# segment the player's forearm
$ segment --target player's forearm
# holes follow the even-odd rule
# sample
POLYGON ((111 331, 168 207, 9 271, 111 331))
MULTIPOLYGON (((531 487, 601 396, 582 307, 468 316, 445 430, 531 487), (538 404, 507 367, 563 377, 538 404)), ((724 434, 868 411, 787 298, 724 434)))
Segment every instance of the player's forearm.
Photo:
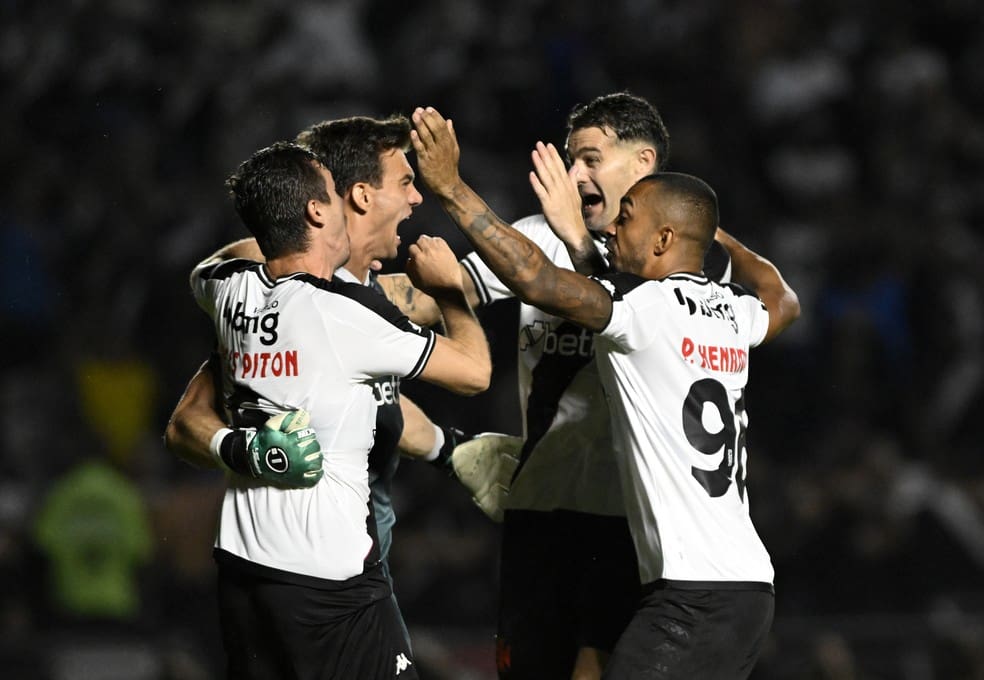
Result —
POLYGON ((246 238, 227 244, 211 255, 208 259, 210 260, 247 259, 262 262, 266 260, 256 241, 254 238, 246 238))
POLYGON ((191 380, 172 414, 165 431, 164 441, 166 448, 181 459, 197 467, 210 468, 221 468, 210 449, 210 443, 215 433, 227 426, 214 408, 215 393, 210 365, 207 361, 191 380))
POLYGON ((747 248, 736 239, 719 227, 715 237, 727 250, 732 260, 732 280, 754 291, 766 306, 770 313, 770 324, 765 340, 770 340, 784 330, 798 318, 801 310, 797 295, 783 278, 775 265, 770 261, 747 248))
POLYGON ((608 264, 597 248, 590 232, 585 229, 578 239, 572 236, 566 236, 562 238, 572 262, 575 271, 588 276, 602 273, 608 270, 608 264))
POLYGON ((439 197, 446 211, 496 276, 504 283, 523 301, 534 305, 545 300, 544 286, 549 284, 550 270, 553 266, 535 244, 498 217, 477 194, 463 181, 459 180, 453 187, 439 197))
POLYGON ((452 342, 459 353, 468 359, 463 377, 470 392, 477 393, 486 390, 490 384, 492 367, 489 348, 486 336, 463 292, 457 294, 449 294, 438 299, 437 303, 442 313, 447 339, 452 342))
POLYGON ((402 272, 397 274, 381 275, 377 279, 387 298, 395 305, 414 323, 421 326, 430 326, 441 321, 441 311, 434 298, 414 287, 408 276, 402 272))
POLYGON ((400 395, 400 404, 404 422, 404 426, 398 446, 402 454, 414 458, 425 458, 434 449, 436 440, 435 425, 425 413, 412 401, 404 395, 400 395))
POLYGON ((571 320, 593 331, 601 330, 608 322, 611 312, 610 298, 600 285, 575 272, 556 266, 535 243, 496 216, 484 202, 467 184, 460 180, 449 190, 439 195, 445 209, 469 240, 479 255, 492 271, 520 300, 545 311, 571 320))
POLYGON ((165 446, 172 453, 189 464, 203 468, 221 468, 211 451, 209 445, 215 433, 227 426, 212 410, 186 409, 176 409, 165 430, 165 446))

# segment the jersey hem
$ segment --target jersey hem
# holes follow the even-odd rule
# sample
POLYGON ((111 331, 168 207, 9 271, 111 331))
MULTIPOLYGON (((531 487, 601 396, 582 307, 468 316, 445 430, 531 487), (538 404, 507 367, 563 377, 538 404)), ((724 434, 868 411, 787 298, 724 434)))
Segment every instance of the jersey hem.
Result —
POLYGON ((664 579, 660 579, 642 585, 643 593, 647 595, 657 590, 669 589, 690 590, 758 591, 776 594, 772 583, 752 581, 699 581, 664 579))
POLYGON ((257 578, 315 589, 332 591, 365 590, 370 596, 370 602, 389 597, 391 593, 389 583, 382 570, 380 561, 365 568, 365 572, 343 580, 333 580, 295 573, 259 564, 243 558, 216 546, 213 550, 213 558, 220 567, 242 572, 257 578))

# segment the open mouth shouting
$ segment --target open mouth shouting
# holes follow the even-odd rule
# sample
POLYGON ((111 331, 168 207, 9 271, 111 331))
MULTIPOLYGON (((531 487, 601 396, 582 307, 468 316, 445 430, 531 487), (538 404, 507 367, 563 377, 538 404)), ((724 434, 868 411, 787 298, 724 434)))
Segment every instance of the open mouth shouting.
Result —
POLYGON ((603 211, 603 199, 600 194, 586 191, 581 194, 582 204, 582 214, 587 225, 592 226, 593 218, 597 218, 603 211))

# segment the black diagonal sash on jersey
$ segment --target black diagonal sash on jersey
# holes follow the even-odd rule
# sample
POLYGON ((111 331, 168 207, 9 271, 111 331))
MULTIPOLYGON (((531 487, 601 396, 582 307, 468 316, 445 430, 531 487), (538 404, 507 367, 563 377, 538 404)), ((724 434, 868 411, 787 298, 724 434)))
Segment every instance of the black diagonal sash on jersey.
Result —
MULTIPOLYGON (((560 399, 579 371, 593 359, 593 350, 588 356, 576 352, 568 355, 544 352, 539 361, 532 371, 531 380, 531 389, 527 403, 526 420, 526 438, 521 451, 520 460, 513 475, 514 481, 528 459, 533 449, 549 429, 558 411, 560 399)), ((564 322, 553 331, 557 336, 572 335, 579 335, 584 331, 581 327, 570 322, 564 322)))
MULTIPOLYGON (((404 427, 404 420, 399 401, 399 378, 388 376, 375 379, 371 384, 377 405, 376 427, 373 446, 369 453, 370 480, 373 475, 382 480, 387 493, 400 461, 398 446, 404 427)), ((384 293, 373 272, 370 276, 368 287, 384 297, 384 293)))

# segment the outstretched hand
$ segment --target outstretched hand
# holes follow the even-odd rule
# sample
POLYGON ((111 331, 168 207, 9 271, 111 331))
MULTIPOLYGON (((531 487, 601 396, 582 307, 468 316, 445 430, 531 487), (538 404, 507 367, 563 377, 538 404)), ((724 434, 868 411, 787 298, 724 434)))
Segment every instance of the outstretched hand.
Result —
POLYGON ((443 119, 440 113, 431 107, 424 108, 418 107, 412 114, 414 128, 411 132, 411 140, 417 156, 417 163, 423 183, 433 192, 439 196, 449 196, 460 179, 458 167, 460 150, 451 119, 443 119))
POLYGON ((567 243, 577 243, 588 234, 583 218, 581 198, 577 188, 575 170, 568 171, 555 145, 538 142, 531 155, 534 167, 529 176, 531 185, 540 202, 544 216, 557 236, 567 243))
POLYGON ((454 253, 443 238, 423 235, 418 238, 417 242, 409 246, 406 272, 414 286, 435 298, 445 297, 450 294, 463 294, 463 284, 460 266, 454 253))

